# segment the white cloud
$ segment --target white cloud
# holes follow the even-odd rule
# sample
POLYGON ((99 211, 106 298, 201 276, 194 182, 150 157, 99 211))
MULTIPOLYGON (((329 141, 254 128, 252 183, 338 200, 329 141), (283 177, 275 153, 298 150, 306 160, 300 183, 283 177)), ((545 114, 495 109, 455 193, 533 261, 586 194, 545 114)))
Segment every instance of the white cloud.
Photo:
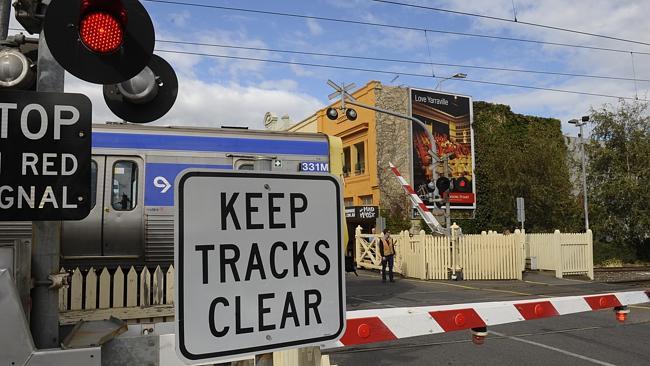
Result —
MULTIPOLYGON (((575 0, 570 3, 560 0, 516 0, 518 20, 555 26, 627 39, 644 41, 650 30, 650 24, 645 20, 650 10, 650 2, 590 0, 575 0)), ((543 64, 548 63, 550 67, 563 67, 563 72, 632 78, 634 74, 632 67, 632 59, 629 53, 616 53, 547 45, 541 47, 532 54, 522 54, 518 47, 523 44, 508 42, 499 42, 495 44, 501 54, 511 53, 511 59, 521 64, 520 68, 544 70, 545 66, 530 66, 535 62, 543 64)), ((511 105, 516 112, 542 114, 562 120, 564 131, 576 132, 567 124, 566 120, 587 114, 590 108, 605 103, 616 103, 616 99, 611 98, 566 94, 549 91, 498 88, 486 100, 511 105)), ((487 34, 503 35, 554 42, 631 50, 642 49, 639 45, 578 34, 485 19, 462 17, 472 23, 472 32, 487 34)), ((634 82, 628 81, 582 78, 578 77, 530 76, 520 74, 491 72, 481 74, 477 79, 500 81, 627 97, 634 97, 636 92, 634 82)), ((513 18, 511 0, 489 1, 474 0, 462 1, 444 0, 436 2, 436 6, 457 10, 508 18, 513 18)), ((650 74, 650 63, 646 62, 649 56, 635 55, 636 78, 647 79, 650 74)), ((639 81, 636 86, 640 98, 648 94, 650 83, 639 81)), ((483 55, 484 61, 506 66, 511 60, 494 59, 494 55, 483 55)))
POLYGON ((306 20, 306 22, 307 26, 311 35, 316 36, 320 35, 323 33, 323 29, 317 21, 313 19, 310 18, 306 20))
MULTIPOLYGON (((224 85, 216 83, 208 83, 200 80, 179 76, 179 94, 176 102, 171 111, 160 120, 153 123, 159 125, 201 126, 218 127, 223 125, 234 126, 245 126, 255 129, 263 129, 263 117, 266 112, 288 113, 294 121, 299 121, 323 106, 322 102, 313 97, 303 93, 287 91, 283 88, 290 85, 291 81, 280 81, 278 86, 274 89, 268 82, 258 86, 243 86, 235 84, 224 85)), ((106 121, 120 121, 108 109, 103 101, 102 90, 101 86, 83 82, 67 74, 66 81, 66 92, 83 93, 91 99, 93 106, 93 122, 102 123, 106 121)))
POLYGON ((178 12, 170 13, 168 17, 173 24, 178 27, 184 27, 187 25, 188 21, 191 17, 191 13, 187 10, 183 10, 182 12, 178 12))

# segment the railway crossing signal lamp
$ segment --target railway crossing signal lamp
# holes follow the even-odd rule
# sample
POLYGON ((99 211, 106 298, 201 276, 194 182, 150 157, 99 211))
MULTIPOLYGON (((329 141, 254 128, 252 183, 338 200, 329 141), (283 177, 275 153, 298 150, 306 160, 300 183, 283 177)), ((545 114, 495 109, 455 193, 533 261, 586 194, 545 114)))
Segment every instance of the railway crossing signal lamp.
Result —
POLYGON ((443 193, 444 193, 449 191, 451 187, 451 181, 448 177, 440 176, 436 181, 436 187, 437 187, 440 194, 442 197, 443 193))
POLYGON ((352 109, 353 108, 350 108, 346 109, 346 116, 350 121, 354 121, 356 120, 358 116, 356 110, 352 109))
POLYGON ((154 54, 148 66, 134 77, 121 83, 104 86, 103 91, 105 101, 111 111, 116 115, 126 121, 137 123, 147 123, 158 119, 165 115, 174 104, 178 93, 178 80, 172 67, 164 59, 154 54))
POLYGON ((5 48, 0 51, 0 88, 23 89, 28 89, 32 87, 35 81, 34 62, 26 56, 17 48, 5 48))
POLYGON ((339 115, 338 116, 338 112, 335 108, 329 107, 326 112, 328 119, 333 120, 337 120, 339 115))
POLYGON ((57 61, 66 71, 83 80, 98 84, 118 84, 135 77, 149 64, 153 53, 155 39, 153 23, 145 8, 136 0, 52 0, 47 10, 43 25, 47 43, 52 54, 57 61))
MULTIPOLYGON (((345 108, 345 114, 348 120, 353 121, 357 119, 358 116, 357 111, 351 108, 345 108)), ((334 107, 329 107, 326 112, 328 119, 333 120, 337 120, 339 116, 337 109, 333 108, 334 107)))

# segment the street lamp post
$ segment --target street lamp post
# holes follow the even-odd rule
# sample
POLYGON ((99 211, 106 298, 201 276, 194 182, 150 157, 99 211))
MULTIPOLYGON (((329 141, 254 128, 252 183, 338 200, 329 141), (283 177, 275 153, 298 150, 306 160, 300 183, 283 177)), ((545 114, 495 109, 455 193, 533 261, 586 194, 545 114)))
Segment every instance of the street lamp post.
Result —
POLYGON ((436 85, 434 89, 437 90, 444 81, 452 79, 464 79, 468 76, 467 75, 466 73, 457 73, 453 75, 445 78, 442 78, 436 85))
POLYGON ((585 231, 589 231, 588 206, 587 179, 586 178, 586 165, 585 156, 584 141, 583 126, 589 122, 589 116, 583 116, 580 120, 576 119, 569 120, 569 123, 573 124, 579 127, 579 131, 581 154, 582 176, 584 212, 585 231))

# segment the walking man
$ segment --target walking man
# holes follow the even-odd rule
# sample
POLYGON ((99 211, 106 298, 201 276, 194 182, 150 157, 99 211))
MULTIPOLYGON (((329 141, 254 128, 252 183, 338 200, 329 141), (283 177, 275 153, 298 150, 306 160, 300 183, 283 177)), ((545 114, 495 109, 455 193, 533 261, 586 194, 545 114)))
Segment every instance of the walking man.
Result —
POLYGON ((388 229, 383 229, 383 235, 381 238, 380 253, 382 257, 382 282, 386 283, 386 268, 388 265, 388 275, 390 282, 394 282, 393 274, 394 258, 395 253, 394 242, 392 238, 388 229))

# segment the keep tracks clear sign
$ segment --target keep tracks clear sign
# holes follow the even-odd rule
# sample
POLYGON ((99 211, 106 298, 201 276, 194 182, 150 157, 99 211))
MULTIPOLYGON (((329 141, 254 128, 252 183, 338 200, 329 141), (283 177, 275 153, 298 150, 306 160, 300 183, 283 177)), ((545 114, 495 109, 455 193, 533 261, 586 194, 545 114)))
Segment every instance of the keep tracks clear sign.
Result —
POLYGON ((345 325, 345 298, 343 270, 341 185, 333 175, 283 174, 235 171, 214 171, 191 169, 179 174, 176 184, 176 217, 175 264, 177 269, 176 286, 176 352, 188 362, 233 360, 239 356, 264 353, 279 349, 321 344, 337 340, 343 334, 345 325))

